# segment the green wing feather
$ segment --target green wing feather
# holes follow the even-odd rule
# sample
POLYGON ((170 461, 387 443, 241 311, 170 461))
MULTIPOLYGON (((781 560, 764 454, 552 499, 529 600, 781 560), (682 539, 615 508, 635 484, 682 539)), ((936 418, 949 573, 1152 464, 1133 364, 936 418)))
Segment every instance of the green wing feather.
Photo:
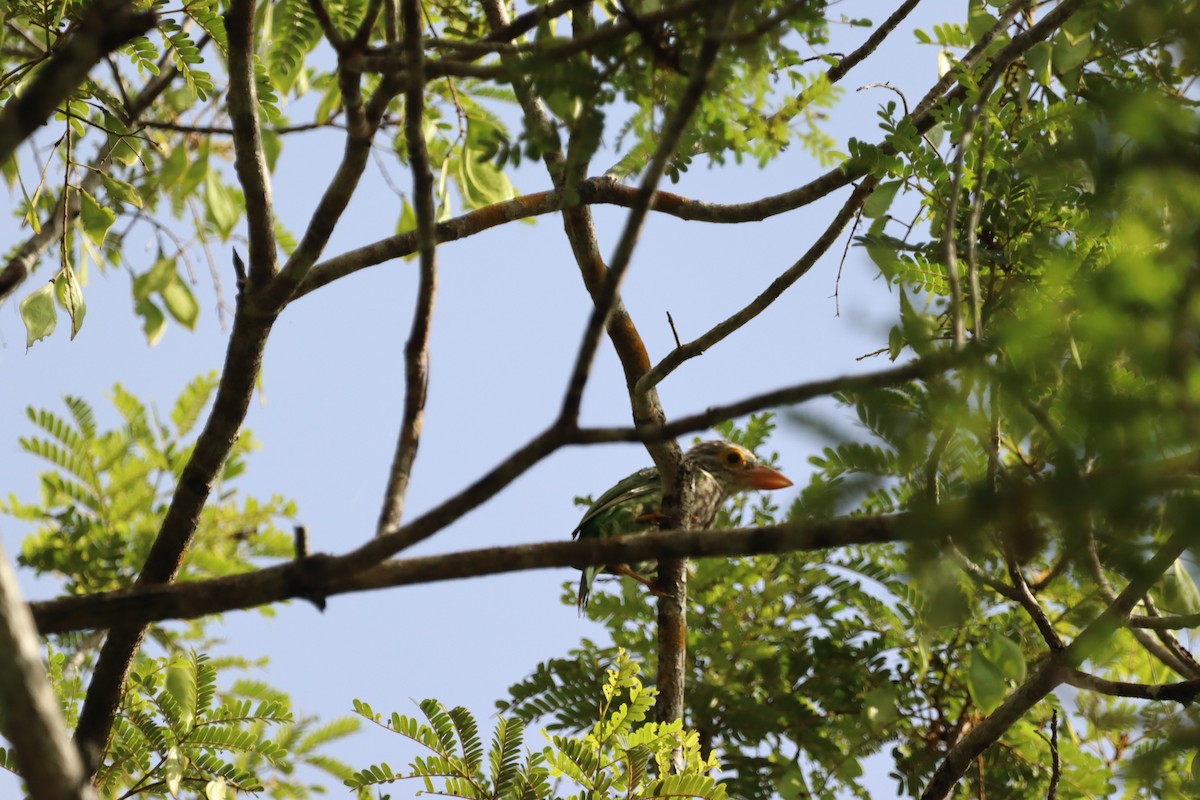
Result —
MULTIPOLYGON (((600 496, 587 511, 572 534, 572 538, 586 539, 603 538, 625 534, 642 532, 649 527, 641 517, 657 511, 661 504, 661 486, 656 468, 648 467, 624 478, 600 496)), ((606 568, 599 566, 588 566, 583 569, 580 582, 578 608, 582 611, 590 595, 592 585, 597 575, 606 568)))

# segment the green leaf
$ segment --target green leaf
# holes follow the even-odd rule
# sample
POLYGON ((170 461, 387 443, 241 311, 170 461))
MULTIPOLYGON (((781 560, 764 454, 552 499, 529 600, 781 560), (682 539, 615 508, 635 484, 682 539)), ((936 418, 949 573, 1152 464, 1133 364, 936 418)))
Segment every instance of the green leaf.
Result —
POLYGON ((863 215, 872 219, 883 217, 890 207, 901 184, 901 180, 882 182, 867 199, 863 205, 863 215))
POLYGON ((240 213, 235 195, 221 180, 219 174, 214 170, 209 170, 205 185, 205 200, 208 212, 208 218, 214 225, 223 241, 228 239, 239 220, 240 213))
POLYGON ((130 166, 139 162, 142 145, 142 140, 135 136, 129 135, 129 129, 118 117, 108 112, 104 116, 104 128, 111 132, 108 140, 113 160, 125 166, 130 166))
POLYGON ((53 284, 48 283, 32 293, 22 300, 19 306, 19 312, 27 330, 27 350, 34 343, 48 336, 54 331, 57 320, 57 313, 55 305, 53 284))
POLYGON ((116 213, 109 209, 101 206, 93 196, 87 192, 80 191, 80 221, 85 232, 94 244, 98 247, 102 245, 108 230, 116 220, 116 213))
POLYGON ((178 322, 191 330, 195 329, 199 314, 199 307, 191 290, 182 279, 177 277, 164 287, 160 293, 167 310, 178 322))
POLYGON ((115 201, 131 205, 141 209, 144 204, 141 196, 136 187, 129 183, 115 178, 105 173, 101 173, 101 178, 109 198, 115 201))
POLYGON ((180 711, 178 721, 184 730, 190 728, 195 718, 195 710, 197 694, 194 665, 190 660, 179 659, 172 664, 167 670, 164 682, 164 690, 169 694, 180 711))
POLYGON ((173 797, 178 797, 183 777, 185 765, 185 759, 178 747, 171 747, 168 751, 167 757, 164 764, 165 778, 168 790, 173 797))
POLYGON ((1192 614, 1200 612, 1200 591, 1187 569, 1182 559, 1177 559, 1163 577, 1160 591, 1162 607, 1172 612, 1182 614, 1192 614))
POLYGON ((973 40, 977 43, 997 22, 996 17, 988 13, 982 0, 971 0, 969 8, 968 29, 973 40))
POLYGON ((133 291, 134 299, 138 301, 146 300, 153 293, 160 292, 176 278, 176 266, 177 260, 174 256, 167 258, 161 258, 146 272, 136 276, 133 282, 133 291))
POLYGON ((396 235, 401 235, 415 230, 417 226, 417 221, 414 210, 406 196, 402 200, 402 212, 397 224, 396 231, 396 235))
POLYGON ((1019 645, 1011 639, 1001 636, 992 636, 989 640, 985 649, 988 659, 999 669, 1003 676, 1017 683, 1024 681, 1027 668, 1026 661, 1019 645))
POLYGON ((1091 37, 1085 36, 1073 42, 1066 34, 1061 33, 1053 39, 1053 69, 1057 74, 1062 75, 1071 71, 1082 64, 1087 58, 1091 49, 1091 37))
POLYGON ((1043 41, 1030 48, 1025 55, 1026 61, 1035 80, 1043 86, 1049 86, 1053 78, 1052 63, 1053 48, 1049 42, 1043 41))
POLYGON ((466 204, 470 207, 477 208, 511 199, 515 194, 515 189, 507 176, 490 162, 477 160, 476 153, 465 149, 460 160, 459 180, 466 204))
POLYGON ((149 345, 154 346, 161 340, 166 328, 166 321, 163 312, 150 299, 138 301, 135 307, 135 312, 143 317, 143 330, 149 345))
POLYGON ((1004 676, 1000 668, 979 650, 975 650, 970 654, 967 675, 967 683, 972 697, 977 705, 986 713, 990 713, 996 709, 1003 700, 1006 690, 1004 676))
POLYGON ((184 170, 177 192, 177 197, 186 197, 192 194, 205 180, 209 173, 209 158, 211 146, 210 138, 205 138, 199 150, 184 170))
POLYGON ((162 161, 158 174, 158 183, 160 188, 167 189, 171 187, 184 176, 185 172, 189 168, 188 149, 184 146, 177 146, 172 148, 162 161))
POLYGON ((71 341, 75 338, 82 325, 86 311, 86 307, 79 282, 74 272, 67 264, 55 279, 55 286, 58 300, 71 318, 71 341))

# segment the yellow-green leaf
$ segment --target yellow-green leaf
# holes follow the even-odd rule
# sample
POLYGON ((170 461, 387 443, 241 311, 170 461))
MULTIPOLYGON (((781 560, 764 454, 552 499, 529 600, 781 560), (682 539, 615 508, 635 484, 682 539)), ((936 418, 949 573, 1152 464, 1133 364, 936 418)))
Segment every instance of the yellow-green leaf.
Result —
POLYGON ((167 757, 164 764, 164 768, 167 787, 173 797, 178 797, 184 771, 185 761, 178 747, 171 747, 168 751, 167 757))
POLYGON ((166 328, 165 316, 159 308, 151 301, 147 299, 137 303, 135 307, 136 313, 143 317, 143 330, 149 345, 154 346, 161 340, 166 328))
POLYGON ((80 191, 80 222, 86 234, 98 248, 102 245, 108 230, 116 220, 116 214, 110 209, 101 206, 95 198, 88 192, 80 191))
POLYGON ((1025 58, 1034 79, 1044 86, 1048 86, 1052 80, 1053 74, 1051 66, 1053 49, 1049 42, 1043 41, 1030 48, 1027 52, 1025 58))
POLYGON ((135 136, 127 135, 129 131, 127 126, 117 117, 111 114, 104 114, 104 128, 111 132, 109 136, 109 145, 111 149, 111 157, 116 161, 126 166, 130 166, 140 160, 142 140, 135 136))
POLYGON ((144 301, 156 292, 160 292, 170 283, 177 278, 176 271, 176 258, 160 258, 148 271, 135 277, 133 284, 134 299, 138 301, 144 301))
POLYGON ((117 202, 132 205, 140 209, 144 204, 141 196, 137 189, 131 184, 102 173, 101 177, 109 198, 117 202))
POLYGON ((222 240, 227 240, 237 223, 239 218, 238 204, 232 191, 222 182, 218 173, 211 169, 207 176, 205 186, 205 200, 208 212, 208 218, 216 228, 222 240))
POLYGON ((881 183, 867 199, 863 206, 863 215, 872 219, 880 218, 887 213, 902 182, 898 181, 889 181, 881 183))
POLYGON ((191 290, 182 279, 177 277, 163 288, 160 293, 167 310, 179 323, 190 329, 195 329, 199 313, 199 307, 191 290))
POLYGON ((71 339, 74 339, 81 327, 86 312, 86 308, 79 281, 71 268, 68 264, 55 279, 55 285, 59 302, 67 312, 71 319, 71 339))
POLYGON ((180 711, 179 722, 185 729, 190 727, 194 719, 194 712, 196 701, 196 687, 195 674, 189 661, 179 661, 174 663, 168 668, 164 682, 164 689, 178 706, 180 711))
POLYGON ((48 283, 23 299, 19 305, 19 312, 27 330, 27 350, 35 342, 48 336, 52 333, 56 326, 57 318, 52 284, 48 283))
POLYGON ((990 713, 998 707, 1004 698, 1006 687, 1003 675, 998 667, 979 650, 974 650, 969 659, 967 677, 968 687, 975 702, 984 713, 990 713))
POLYGON ((1001 636, 993 636, 989 641, 985 649, 987 657, 1000 671, 1003 676, 1017 683, 1024 681, 1027 668, 1026 661, 1019 645, 1011 639, 1001 636))

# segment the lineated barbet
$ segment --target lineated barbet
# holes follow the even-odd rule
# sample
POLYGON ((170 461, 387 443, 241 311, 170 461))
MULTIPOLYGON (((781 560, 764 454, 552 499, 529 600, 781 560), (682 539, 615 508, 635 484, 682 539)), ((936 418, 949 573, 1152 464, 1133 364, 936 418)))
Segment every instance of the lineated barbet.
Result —
MULTIPOLYGON (((746 448, 721 440, 697 442, 683 457, 686 466, 692 467, 692 520, 695 528, 710 528, 727 498, 738 492, 754 489, 772 490, 791 486, 793 482, 780 472, 759 462, 755 455, 746 448)), ((578 539, 603 538, 627 534, 638 534, 657 529, 663 492, 657 468, 649 467, 628 476, 599 497, 587 510, 571 536, 578 539)), ((583 568, 579 586, 578 607, 581 612, 586 606, 594 580, 601 571, 634 578, 657 594, 656 582, 642 573, 654 569, 654 562, 638 564, 616 564, 583 568)))

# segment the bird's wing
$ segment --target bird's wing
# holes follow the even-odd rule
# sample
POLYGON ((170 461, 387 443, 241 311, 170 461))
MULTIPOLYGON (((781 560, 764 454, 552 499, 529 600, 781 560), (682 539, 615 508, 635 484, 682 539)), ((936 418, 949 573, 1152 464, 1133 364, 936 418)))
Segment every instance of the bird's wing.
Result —
POLYGON ((572 538, 576 538, 589 526, 610 511, 640 499, 652 501, 651 495, 661 495, 661 488, 656 467, 647 467, 623 479, 600 496, 585 513, 577 526, 572 532, 572 538))

